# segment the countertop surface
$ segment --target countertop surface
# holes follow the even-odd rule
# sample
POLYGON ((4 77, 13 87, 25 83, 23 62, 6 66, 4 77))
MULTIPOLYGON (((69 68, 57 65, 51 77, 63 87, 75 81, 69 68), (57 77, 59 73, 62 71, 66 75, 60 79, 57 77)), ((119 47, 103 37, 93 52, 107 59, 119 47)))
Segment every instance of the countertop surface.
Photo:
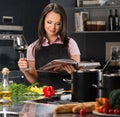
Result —
MULTIPOLYGON (((61 98, 56 97, 52 98, 45 99, 41 100, 43 99, 33 100, 28 100, 24 101, 21 103, 11 104, 7 105, 7 104, 4 105, 0 104, 0 117, 1 117, 2 114, 2 117, 7 117, 7 115, 9 115, 8 117, 19 117, 17 116, 22 117, 82 117, 84 116, 80 116, 80 114, 68 113, 62 114, 58 114, 54 113, 54 111, 55 107, 59 105, 59 104, 74 103, 69 100, 67 99, 71 99, 71 97, 68 93, 67 98, 66 95, 61 98)), ((87 113, 84 117, 98 117, 100 116, 90 113, 88 115, 87 113)), ((77 102, 73 102, 75 103, 77 102)))
MULTIPOLYGON (((80 114, 67 113, 65 114, 57 114, 53 113, 54 108, 58 105, 54 104, 52 104, 38 103, 30 102, 26 102, 22 104, 17 104, 9 106, 0 106, 0 115, 3 115, 3 117, 7 117, 8 114, 9 116, 10 117, 19 117, 17 116, 22 117, 82 117, 84 116, 80 116, 80 114)), ((94 114, 90 113, 91 114, 86 114, 86 116, 83 117, 98 117, 100 117, 94 114)))

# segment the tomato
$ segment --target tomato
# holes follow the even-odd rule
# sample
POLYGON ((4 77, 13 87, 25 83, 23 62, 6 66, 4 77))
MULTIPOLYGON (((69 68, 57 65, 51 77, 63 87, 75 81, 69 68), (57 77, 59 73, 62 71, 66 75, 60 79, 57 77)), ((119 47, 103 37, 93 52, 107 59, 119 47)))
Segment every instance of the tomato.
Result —
POLYGON ((105 108, 109 109, 110 105, 109 107, 109 99, 108 98, 100 97, 101 98, 97 98, 96 101, 95 106, 95 110, 101 113, 102 113, 104 108, 105 108))
POLYGON ((108 111, 109 109, 105 107, 105 108, 102 109, 102 113, 107 114, 108 114, 108 111))
POLYGON ((120 114, 120 110, 118 109, 114 109, 113 112, 114 114, 119 115, 120 114))
POLYGON ((113 114, 114 112, 114 110, 113 109, 109 109, 108 112, 108 114, 113 114))
POLYGON ((80 109, 80 115, 86 115, 86 110, 84 109, 80 109))

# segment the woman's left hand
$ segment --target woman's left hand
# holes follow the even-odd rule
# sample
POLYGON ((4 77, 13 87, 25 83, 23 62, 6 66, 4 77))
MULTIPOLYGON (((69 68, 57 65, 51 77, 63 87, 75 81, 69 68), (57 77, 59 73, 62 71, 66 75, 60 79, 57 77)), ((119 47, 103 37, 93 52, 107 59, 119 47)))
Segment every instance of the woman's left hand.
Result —
POLYGON ((64 65, 66 66, 62 66, 62 70, 64 70, 68 73, 70 74, 76 69, 71 65, 64 65))

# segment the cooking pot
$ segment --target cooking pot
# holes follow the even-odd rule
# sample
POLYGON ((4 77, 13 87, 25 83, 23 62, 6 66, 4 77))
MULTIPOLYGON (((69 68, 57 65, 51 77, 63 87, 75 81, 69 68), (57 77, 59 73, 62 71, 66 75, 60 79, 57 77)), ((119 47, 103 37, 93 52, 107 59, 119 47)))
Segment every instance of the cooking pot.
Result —
POLYGON ((119 89, 120 87, 120 74, 103 74, 102 83, 103 87, 102 92, 102 97, 107 97, 108 98, 111 91, 115 89, 119 89))
POLYGON ((99 84, 101 80, 101 74, 100 70, 95 69, 92 69, 88 70, 84 70, 74 71, 72 74, 71 80, 72 79, 71 83, 72 97, 72 101, 77 101, 81 102, 88 101, 95 101, 98 96, 99 98, 99 91, 101 91, 97 89, 99 88, 94 87, 94 85, 97 86, 99 86, 99 84))
POLYGON ((72 101, 77 101, 81 102, 88 101, 94 101, 97 99, 95 98, 102 97, 106 97, 108 98, 111 91, 115 89, 119 89, 120 87, 120 73, 116 74, 103 74, 102 70, 96 69, 91 69, 87 70, 82 70, 74 71, 72 74, 71 80, 66 80, 64 79, 65 82, 70 83, 71 83, 72 97, 72 101))

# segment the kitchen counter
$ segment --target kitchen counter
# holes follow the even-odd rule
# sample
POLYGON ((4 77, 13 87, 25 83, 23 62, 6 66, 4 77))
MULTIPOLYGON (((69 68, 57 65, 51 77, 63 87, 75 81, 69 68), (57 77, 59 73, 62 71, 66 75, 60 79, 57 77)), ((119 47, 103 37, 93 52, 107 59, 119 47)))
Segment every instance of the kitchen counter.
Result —
MULTIPOLYGON (((65 114, 54 114, 53 112, 54 108, 58 105, 54 104, 49 104, 41 103, 29 102, 30 101, 26 102, 23 104, 17 104, 9 106, 0 106, 0 115, 2 115, 4 117, 19 117, 17 116, 22 117, 80 117, 80 115, 78 114, 69 113, 65 114)), ((93 114, 85 114, 87 115, 83 117, 100 117, 93 114)))
MULTIPOLYGON (((52 112, 54 112, 54 108, 60 104, 72 103, 76 103, 77 102, 72 102, 70 101, 71 97, 71 94, 59 96, 55 96, 50 98, 37 99, 31 100, 22 101, 22 103, 20 100, 20 104, 18 101, 14 102, 18 104, 11 104, 11 103, 8 105, 2 105, 1 103, 0 108, 0 117, 1 117, 2 114, 2 117, 19 117, 17 116, 22 117, 80 117, 80 114, 67 113, 63 114, 56 114, 52 112)), ((89 114, 85 114, 87 115, 83 117, 99 117, 94 114, 90 113, 89 114)))

